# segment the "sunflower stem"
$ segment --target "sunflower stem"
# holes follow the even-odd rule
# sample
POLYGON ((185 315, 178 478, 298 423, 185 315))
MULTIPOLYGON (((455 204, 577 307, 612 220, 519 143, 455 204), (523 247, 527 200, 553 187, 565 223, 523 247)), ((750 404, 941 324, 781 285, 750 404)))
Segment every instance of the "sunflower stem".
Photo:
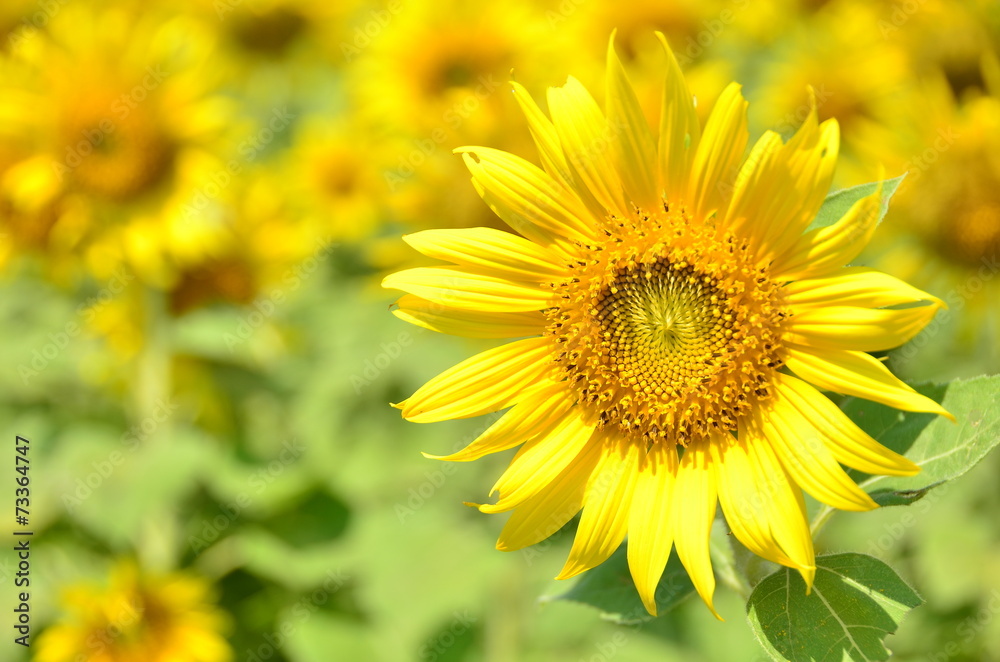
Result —
POLYGON ((836 511, 828 506, 824 506, 815 517, 810 526, 810 532, 812 537, 815 538, 819 532, 826 524, 836 511))
POLYGON ((739 543, 733 535, 726 533, 727 527, 724 519, 717 519, 713 527, 713 533, 710 544, 710 552, 715 573, 719 581, 738 593, 745 600, 749 598, 752 588, 744 571, 736 556, 736 547, 739 543))

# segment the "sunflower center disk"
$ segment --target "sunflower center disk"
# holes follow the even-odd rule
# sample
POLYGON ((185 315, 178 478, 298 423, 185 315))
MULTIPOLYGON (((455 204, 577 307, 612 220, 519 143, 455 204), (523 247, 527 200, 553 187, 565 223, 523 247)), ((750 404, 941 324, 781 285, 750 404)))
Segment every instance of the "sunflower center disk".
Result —
POLYGON ((590 248, 594 259, 574 270, 576 277, 558 286, 565 292, 563 305, 551 312, 550 333, 562 347, 558 361, 578 389, 581 403, 591 408, 601 426, 616 426, 626 436, 671 441, 684 445, 715 432, 733 430, 754 405, 770 396, 770 375, 781 366, 779 338, 783 313, 777 286, 769 280, 766 267, 755 265, 745 245, 708 227, 694 227, 684 214, 669 213, 653 216, 638 214, 632 219, 609 218, 605 243, 590 248))

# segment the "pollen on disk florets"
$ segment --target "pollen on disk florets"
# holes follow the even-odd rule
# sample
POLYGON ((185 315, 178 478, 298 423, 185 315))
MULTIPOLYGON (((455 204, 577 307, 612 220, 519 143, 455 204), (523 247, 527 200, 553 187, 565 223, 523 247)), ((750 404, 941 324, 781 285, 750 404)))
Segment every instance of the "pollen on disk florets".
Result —
POLYGON ((782 308, 778 285, 770 280, 767 266, 754 259, 745 243, 708 225, 693 221, 684 210, 665 207, 651 214, 639 209, 627 218, 612 215, 605 220, 602 242, 581 248, 583 257, 572 267, 570 277, 555 286, 563 300, 550 311, 547 332, 559 346, 557 361, 578 392, 580 404, 591 409, 602 427, 613 426, 626 436, 673 441, 684 445, 718 431, 735 430, 739 420, 770 395, 771 374, 781 366, 780 327, 786 314, 782 308))

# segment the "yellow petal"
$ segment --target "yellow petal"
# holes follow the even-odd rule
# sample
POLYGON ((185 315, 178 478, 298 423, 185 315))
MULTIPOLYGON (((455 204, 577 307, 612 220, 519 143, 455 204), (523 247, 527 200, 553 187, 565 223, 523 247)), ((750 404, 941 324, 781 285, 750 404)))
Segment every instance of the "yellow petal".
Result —
POLYGON ((748 104, 743 98, 738 84, 732 82, 720 96, 707 122, 692 163, 688 197, 689 209, 696 218, 705 218, 714 212, 723 208, 731 195, 739 167, 749 136, 746 111, 748 104))
POLYGON ((534 496, 515 508, 500 534, 496 548, 501 551, 513 551, 538 543, 555 533, 580 511, 583 505, 585 489, 601 455, 598 444, 590 444, 546 486, 534 496))
POLYGON ((857 426, 850 418, 827 398, 802 381, 787 375, 782 378, 783 394, 789 405, 795 408, 802 417, 807 419, 838 462, 869 474, 907 476, 918 473, 920 468, 908 459, 880 444, 857 426))
POLYGON ((508 407, 520 400, 525 389, 541 379, 551 368, 551 343, 545 338, 530 338, 512 342, 476 355, 443 372, 426 383, 400 406, 403 417, 414 422, 430 422, 481 415, 508 407))
POLYGON ((550 306, 553 295, 552 290, 540 284, 524 282, 516 282, 455 267, 421 267, 393 273, 383 279, 382 286, 389 289, 398 289, 418 296, 426 300, 449 307, 467 310, 499 313, 508 312, 539 311, 550 306))
POLYGON ((879 271, 862 267, 850 267, 837 270, 832 276, 799 280, 786 284, 783 288, 785 302, 794 307, 840 305, 878 308, 927 301, 946 307, 942 300, 908 284, 901 280, 879 271))
POLYGON ((569 167, 580 192, 590 192, 598 206, 591 206, 592 213, 599 217, 606 216, 608 212, 625 215, 631 211, 625 203, 621 181, 615 168, 611 147, 615 134, 623 130, 624 126, 612 126, 606 121, 597 104, 581 83, 573 77, 569 77, 565 86, 549 88, 548 93, 549 110, 569 167))
POLYGON ((859 488, 840 466, 827 446, 823 435, 787 400, 785 376, 776 373, 772 399, 767 401, 764 410, 755 413, 755 422, 773 448, 785 469, 799 486, 819 501, 841 510, 858 511, 869 510, 878 507, 869 495, 859 488))
POLYGON ((678 465, 677 450, 673 447, 662 443, 652 445, 647 454, 639 460, 637 481, 629 515, 627 556, 631 574, 638 592, 648 612, 655 616, 657 612, 655 593, 668 561, 673 542, 673 533, 670 517, 674 486, 678 465))
POLYGON ((601 456, 588 484, 584 496, 584 506, 574 541, 567 560, 557 579, 567 579, 598 565, 607 559, 619 546, 625 538, 637 474, 637 464, 640 450, 638 444, 606 436, 600 440, 601 456))
POLYGON ((404 241, 426 256, 455 263, 464 266, 471 266, 486 274, 511 280, 550 281, 557 279, 568 271, 559 264, 559 256, 519 236, 492 228, 476 228, 427 230, 403 236, 404 241))
POLYGON ((573 180, 564 155, 554 126, 534 101, 523 86, 516 82, 512 82, 515 98, 519 104, 527 120, 530 132, 537 148, 543 168, 551 177, 568 189, 573 188, 573 180))
POLYGON ((407 294, 400 298, 392 311, 395 316, 410 323, 436 332, 472 338, 515 338, 540 335, 548 324, 547 318, 541 311, 507 312, 503 313, 463 310, 432 302, 414 295, 407 294))
POLYGON ((786 346, 786 365, 800 377, 823 389, 846 395, 859 397, 881 403, 905 411, 935 413, 954 419, 940 404, 916 391, 893 375, 881 361, 863 352, 840 350, 829 350, 815 351, 806 347, 786 346))
POLYGON ((606 80, 606 110, 609 126, 615 129, 613 133, 617 164, 628 198, 637 205, 649 209, 659 206, 655 169, 656 159, 656 145, 634 90, 614 49, 614 32, 608 44, 606 80))
POLYGON ((807 591, 811 589, 815 574, 815 554, 802 491, 781 464, 772 446, 752 424, 740 429, 740 436, 746 435, 748 457, 763 499, 771 533, 781 548, 799 571, 807 586, 807 591))
POLYGON ((813 230, 800 237, 795 244, 774 258, 772 269, 775 280, 780 281, 822 277, 845 265, 858 256, 869 242, 878 222, 881 203, 881 183, 875 192, 855 202, 841 219, 829 226, 813 230))
POLYGON ((571 410, 553 430, 530 440, 522 446, 507 469, 492 488, 491 493, 499 492, 500 498, 496 504, 482 504, 479 511, 490 513, 510 510, 536 495, 556 478, 584 449, 594 432, 594 424, 584 421, 578 407, 571 410))
POLYGON ((701 130, 695 109, 694 100, 674 55, 662 33, 656 32, 657 36, 663 45, 667 58, 659 133, 658 152, 659 187, 670 204, 680 203, 687 192, 687 185, 694 156, 700 142, 701 130))
POLYGON ((729 435, 724 435, 712 440, 710 447, 712 462, 717 466, 719 501, 731 530, 745 546, 756 555, 786 566, 794 565, 771 534, 767 506, 767 500, 775 497, 766 490, 767 483, 759 480, 749 458, 746 439, 736 439, 729 435))
POLYGON ((671 519, 675 546, 679 557, 686 569, 697 591, 714 615, 722 620, 712 604, 715 582, 709 550, 711 529, 715 515, 718 498, 716 469, 712 462, 709 447, 714 440, 705 440, 687 447, 680 461, 674 488, 674 495, 684 495, 671 501, 671 519))
POLYGON ((502 151, 484 147, 464 147, 454 150, 462 156, 476 183, 482 188, 481 195, 496 213, 516 231, 540 244, 550 235, 585 241, 593 239, 592 218, 584 205, 577 196, 534 165, 520 158, 502 151), (543 232, 538 241, 538 229, 543 232))
POLYGON ((546 383, 540 387, 528 391, 520 402, 508 411, 473 441, 463 449, 450 455, 438 456, 422 453, 426 458, 450 461, 473 461, 486 455, 509 449, 545 432, 554 429, 556 424, 561 421, 573 405, 573 401, 566 392, 566 387, 561 383, 546 383))
POLYGON ((838 153, 839 131, 835 120, 817 125, 814 108, 796 134, 785 145, 774 135, 765 134, 758 143, 763 149, 755 148, 741 169, 727 217, 727 224, 737 235, 746 237, 753 253, 765 260, 782 253, 795 243, 819 210, 831 181, 838 153))
POLYGON ((911 339, 922 330, 938 310, 937 304, 895 310, 862 308, 850 306, 831 305, 823 307, 808 307, 796 311, 787 323, 783 337, 787 342, 825 350, 881 351, 898 347, 911 339))

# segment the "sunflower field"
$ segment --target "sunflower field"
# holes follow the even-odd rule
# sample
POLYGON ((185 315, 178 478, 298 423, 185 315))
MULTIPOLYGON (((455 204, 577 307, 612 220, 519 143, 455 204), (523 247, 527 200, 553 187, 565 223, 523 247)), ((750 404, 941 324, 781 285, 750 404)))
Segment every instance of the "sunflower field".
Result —
POLYGON ((512 662, 1000 661, 1000 479, 1000 310, 1000 4, 995 0, 513 0, 492 3, 451 0, 3 0, 0 15, 0 400, 5 439, 0 459, 2 662, 512 662))

